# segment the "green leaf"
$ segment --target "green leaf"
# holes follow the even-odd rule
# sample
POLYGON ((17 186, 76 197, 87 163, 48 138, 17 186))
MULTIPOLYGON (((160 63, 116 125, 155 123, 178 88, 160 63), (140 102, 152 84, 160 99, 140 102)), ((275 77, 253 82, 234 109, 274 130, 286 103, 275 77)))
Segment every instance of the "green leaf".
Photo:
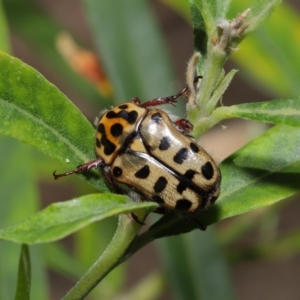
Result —
POLYGON ((171 8, 182 17, 189 22, 191 21, 191 13, 190 8, 189 1, 185 0, 162 0, 160 1, 171 8))
POLYGON ((138 281, 134 286, 134 287, 125 294, 123 292, 122 296, 124 299, 137 300, 153 300, 160 299, 165 289, 165 276, 159 272, 157 271, 153 271, 149 273, 146 276, 138 281))
MULTIPOLYGON (((89 161, 95 158, 94 149, 94 130, 92 126, 81 113, 55 86, 50 83, 38 72, 21 61, 6 54, 0 52, 0 115, 2 122, 0 132, 6 135, 14 137, 56 159, 65 164, 69 162, 69 167, 74 168, 81 163, 89 161)), ((93 181, 94 186, 102 190, 108 190, 102 181, 93 181)))
MULTIPOLYGON (((270 205, 297 193, 300 191, 300 128, 282 125, 277 125, 232 155, 221 164, 222 181, 220 197, 210 209, 199 214, 199 221, 204 225, 209 225, 227 218, 270 205)), ((151 226, 149 230, 140 236, 134 246, 130 251, 134 252, 154 239, 166 236, 188 232, 197 227, 197 224, 190 218, 169 215, 162 218, 157 222, 151 226)))
POLYGON ((136 203, 126 196, 106 193, 108 194, 94 194, 85 196, 68 201, 52 204, 43 210, 29 217, 24 221, 18 225, 0 230, 0 238, 21 243, 31 244, 48 242, 60 239, 93 222, 124 213, 128 213, 142 208, 151 209, 158 207, 156 203, 152 202, 136 203))
POLYGON ((234 299, 233 287, 230 282, 230 276, 228 267, 221 249, 218 244, 214 231, 210 227, 205 233, 197 231, 184 235, 163 239, 159 241, 159 249, 163 256, 163 260, 172 289, 175 293, 176 299, 202 300, 234 299))
POLYGON ((284 124, 294 126, 300 126, 300 98, 298 99, 281 99, 264 102, 257 102, 235 105, 228 107, 221 107, 217 109, 213 112, 213 117, 218 116, 217 118, 225 119, 226 118, 242 118, 262 122, 267 122, 277 124, 284 124))
MULTIPOLYGON (((69 252, 61 243, 46 243, 48 244, 39 245, 40 247, 48 267, 52 270, 72 279, 78 280, 86 270, 86 268, 81 261, 71 256, 69 252)), ((92 245, 90 243, 89 247, 92 245)))
POLYGON ((19 263, 18 280, 16 293, 15 298, 15 300, 21 300, 30 299, 31 278, 31 272, 30 257, 28 245, 22 245, 19 263))
MULTIPOLYGON (((0 146, 1 150, 0 163, 0 188, 1 192, 0 207, 0 228, 6 227, 15 224, 37 210, 38 206, 38 193, 35 184, 35 174, 34 163, 35 161, 30 148, 14 139, 0 135, 0 146)), ((20 254, 19 245, 3 241, 2 240, 0 250, 0 299, 13 299, 15 295, 15 291, 17 278, 17 264, 20 254)), ((41 256, 39 252, 32 256, 33 269, 32 267, 33 279, 35 271, 39 273, 38 280, 31 293, 33 299, 47 299, 45 283, 44 264, 43 262, 35 267, 35 261, 41 261, 41 256)))
POLYGON ((247 17, 248 25, 249 25, 246 29, 243 34, 244 35, 248 34, 253 31, 260 26, 262 22, 263 22, 272 14, 274 10, 278 7, 282 0, 255 0, 251 6, 251 9, 247 17))
POLYGON ((110 79, 113 84, 116 102, 120 103, 132 98, 134 95, 140 97, 142 101, 159 96, 168 94, 173 90, 170 84, 172 77, 172 71, 169 56, 166 51, 162 36, 156 23, 149 4, 147 1, 134 0, 125 2, 114 0, 109 1, 87 0, 82 3, 84 3, 91 28, 98 51, 101 55, 110 79))
MULTIPOLYGON (((217 115, 215 123, 217 123, 227 116, 224 112, 219 114, 217 113, 215 108, 222 97, 224 93, 228 87, 237 71, 237 70, 232 69, 224 78, 222 73, 221 72, 220 79, 220 80, 215 90, 208 103, 207 102, 206 111, 207 113, 212 114, 211 118, 213 121, 214 117, 214 113, 215 114, 217 115)), ((194 128, 193 133, 195 137, 201 136, 201 134, 212 127, 212 126, 209 122, 210 119, 206 118, 201 118, 203 119, 199 119, 199 121, 194 124, 194 128), (208 126, 208 128, 204 125, 206 123, 208 126)))
POLYGON ((221 169, 223 177, 222 186, 222 192, 219 203, 209 212, 207 212, 205 218, 209 223, 235 215, 273 204, 300 191, 299 181, 300 177, 300 151, 298 151, 300 146, 300 130, 299 128, 282 125, 278 125, 269 130, 265 133, 231 156, 222 163, 221 169), (210 219, 214 214, 214 219, 210 219))
MULTIPOLYGON (((235 51, 232 56, 233 60, 238 61, 239 66, 248 72, 252 81, 265 93, 266 89, 270 93, 278 95, 282 97, 298 97, 300 89, 298 77, 300 77, 299 55, 299 47, 298 30, 300 23, 300 16, 294 8, 289 6, 287 3, 283 3, 266 21, 262 27, 246 38, 243 42, 239 51, 235 51)), ((235 12, 240 11, 240 4, 245 2, 239 1, 234 4, 235 12)))
POLYGON ((225 18, 230 4, 231 0, 217 0, 213 1, 207 0, 191 0, 191 6, 195 5, 197 7, 203 18, 205 26, 207 30, 210 34, 212 30, 215 30, 216 24, 217 21, 222 18, 225 18))
POLYGON ((62 81, 70 86, 75 94, 79 94, 81 98, 87 101, 92 101, 95 106, 99 108, 100 103, 102 103, 101 109, 108 105, 107 100, 102 97, 91 84, 86 81, 79 75, 74 72, 62 57, 56 49, 55 40, 58 34, 63 31, 68 30, 68 28, 64 27, 51 16, 41 9, 41 5, 35 2, 28 0, 2 0, 9 24, 15 34, 29 44, 31 48, 35 48, 35 55, 42 60, 45 65, 54 71, 58 79, 56 82, 62 81))

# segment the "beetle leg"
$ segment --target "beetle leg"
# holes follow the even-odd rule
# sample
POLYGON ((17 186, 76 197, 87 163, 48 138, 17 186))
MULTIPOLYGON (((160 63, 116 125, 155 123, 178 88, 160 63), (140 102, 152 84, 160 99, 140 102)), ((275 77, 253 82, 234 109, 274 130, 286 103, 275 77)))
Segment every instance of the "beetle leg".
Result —
POLYGON ((97 168, 103 166, 104 163, 102 159, 98 158, 96 159, 91 161, 80 165, 75 169, 61 174, 56 174, 56 171, 53 172, 54 179, 56 180, 61 177, 67 176, 73 174, 89 172, 92 168, 97 168))
MULTIPOLYGON (((159 97, 148 101, 140 105, 145 108, 147 107, 160 105, 165 104, 170 104, 175 106, 176 101, 177 103, 177 98, 178 98, 183 95, 189 90, 187 85, 184 88, 175 95, 170 96, 166 97, 159 97)), ((197 83, 200 78, 202 78, 202 76, 196 76, 194 79, 194 83, 197 83)), ((133 98, 134 99, 137 97, 133 98)))
POLYGON ((130 101, 135 103, 136 105, 140 106, 141 104, 141 102, 139 98, 137 97, 133 97, 130 101))
POLYGON ((138 219, 137 215, 133 214, 135 213, 130 213, 131 216, 134 221, 141 225, 145 225, 147 224, 143 222, 138 219))
POLYGON ((192 131, 194 126, 187 120, 185 119, 180 119, 176 121, 175 120, 175 124, 183 131, 183 133, 189 134, 192 131))
POLYGON ((207 226, 202 224, 203 223, 196 218, 189 218, 192 219, 198 226, 198 227, 201 231, 205 231, 207 228, 207 226))

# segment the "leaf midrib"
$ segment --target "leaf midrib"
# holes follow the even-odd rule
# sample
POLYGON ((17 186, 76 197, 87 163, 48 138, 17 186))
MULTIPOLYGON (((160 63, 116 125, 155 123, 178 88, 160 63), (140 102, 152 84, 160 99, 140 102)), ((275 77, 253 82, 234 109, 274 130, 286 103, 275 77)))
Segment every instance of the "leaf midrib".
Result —
POLYGON ((67 139, 60 133, 58 131, 48 124, 43 120, 38 118, 21 107, 1 98, 0 97, 0 102, 1 102, 8 107, 12 109, 17 110, 26 117, 34 121, 33 122, 33 123, 41 125, 50 132, 71 149, 76 156, 84 161, 88 161, 88 157, 85 155, 67 139))

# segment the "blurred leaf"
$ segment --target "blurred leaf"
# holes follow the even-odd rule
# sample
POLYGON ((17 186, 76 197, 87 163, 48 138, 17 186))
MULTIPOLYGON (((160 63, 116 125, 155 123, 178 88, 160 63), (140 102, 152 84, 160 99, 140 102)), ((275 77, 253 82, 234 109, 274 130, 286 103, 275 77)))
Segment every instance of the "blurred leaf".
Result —
POLYGON ((0 51, 9 52, 10 46, 9 47, 8 36, 7 27, 5 14, 3 10, 2 0, 1 2, 0 0, 0 51))
POLYGON ((213 115, 223 115, 222 119, 238 117, 246 119, 255 121, 272 123, 277 124, 284 124, 294 126, 300 126, 300 98, 296 99, 281 99, 264 102, 257 102, 235 105, 228 107, 224 106, 216 109, 213 113, 213 115))
POLYGON ((41 243, 53 241, 64 237, 93 222, 124 213, 128 213, 143 208, 153 209, 158 206, 153 202, 136 203, 126 196, 106 193, 108 194, 97 194, 89 195, 63 202, 52 204, 43 210, 29 217, 24 221, 18 225, 0 230, 0 238, 12 241, 31 244, 34 243, 41 243))
POLYGON ((103 252, 106 248, 115 233, 118 221, 114 218, 110 218, 102 221, 101 223, 99 222, 94 223, 87 227, 82 228, 74 237, 74 242, 75 250, 74 254, 78 260, 82 262, 87 268, 99 257, 99 252, 103 252), (93 244, 93 247, 86 247, 86 245, 90 245, 93 244), (97 237, 101 236, 101 239, 97 238, 97 237))
MULTIPOLYGON (((295 9, 284 3, 267 19, 263 26, 245 39, 241 45, 239 51, 234 52, 232 57, 242 68, 248 72, 252 80, 265 91, 267 89, 270 93, 284 97, 298 97, 300 89, 299 85, 300 69, 299 56, 300 42, 298 29, 300 26, 300 16, 295 9)), ((233 14, 241 10, 240 5, 246 3, 239 1, 235 1, 234 10, 233 14)))
POLYGON ((18 280, 16 293, 15 298, 15 300, 21 300, 30 299, 31 278, 31 273, 30 256, 29 252, 28 245, 22 245, 19 263, 18 280))
MULTIPOLYGON (((232 52, 232 59, 238 63, 250 76, 252 81, 264 91, 267 89, 270 93, 286 97, 297 97, 299 94, 299 83, 297 79, 300 77, 299 52, 300 45, 297 28, 300 28, 300 16, 294 8, 290 7, 288 3, 283 3, 264 22, 262 26, 247 37, 238 48, 238 51, 232 52)), ((253 0, 243 0, 245 1, 232 0, 230 7, 229 19, 233 18, 253 5, 253 0)), ((188 10, 184 9, 184 5, 180 5, 181 0, 176 0, 169 5, 188 21, 190 20, 188 10)), ((196 38, 198 36, 198 42, 194 43, 199 46, 201 40, 204 44, 204 36, 199 33, 198 27, 194 19, 193 24, 196 38)), ((250 16, 255 16, 255 12, 259 12, 259 1, 257 1, 253 8, 250 16)), ((165 2, 170 2, 167 0, 161 0, 165 2)), ((196 13, 192 10, 192 15, 196 13)), ((201 50, 202 55, 204 50, 201 50)))
POLYGON ((182 17, 188 21, 191 21, 191 13, 190 8, 189 1, 185 0, 162 0, 160 1, 166 5, 167 5, 175 11, 182 17))
POLYGON ((78 91, 86 101, 93 101, 98 108, 100 103, 102 103, 101 109, 108 104, 107 100, 99 95, 95 88, 72 70, 58 52, 55 47, 55 40, 60 32, 67 29, 55 22, 55 20, 42 11, 39 6, 30 0, 2 0, 7 16, 10 27, 32 47, 38 57, 40 56, 45 64, 49 66, 49 68, 54 70, 57 76, 61 76, 63 81, 69 83, 70 86, 78 91))
MULTIPOLYGON (((209 210, 199 213, 199 221, 204 225, 209 225, 229 217, 247 212, 265 206, 271 205, 300 191, 300 129, 296 127, 292 127, 283 125, 277 125, 235 153, 224 161, 220 166, 222 175, 221 195, 217 201, 209 210)), ((159 220, 137 239, 136 243, 130 251, 135 252, 149 242, 157 238, 177 234, 185 233, 197 228, 197 224, 191 217, 187 218, 183 216, 166 215, 159 220)))
POLYGON ((17 141, 7 137, 0 135, 0 144, 1 148, 0 163, 1 166, 0 171, 0 179, 1 177, 0 186, 1 194, 0 225, 1 227, 8 226, 23 219, 27 215, 36 211, 38 207, 38 200, 37 189, 35 186, 33 159, 31 155, 29 147, 23 145, 17 141))
POLYGON ((279 5, 281 2, 281 0, 254 0, 251 5, 251 9, 247 17, 247 19, 249 23, 244 33, 244 35, 248 34, 258 28, 261 24, 263 22, 270 16, 279 5))
POLYGON ((51 243, 47 244, 40 245, 43 256, 49 268, 67 277, 78 280, 86 270, 85 266, 77 259, 72 257, 70 253, 69 253, 64 246, 58 243, 51 243))
MULTIPOLYGON (((91 160, 95 158, 94 149, 94 130, 92 126, 75 106, 54 86, 45 79, 42 75, 32 68, 17 59, 0 52, 0 114, 2 121, 0 132, 18 139, 27 144, 34 147, 65 164, 70 161, 69 168, 74 168, 81 163, 91 160)), ((99 180, 90 181, 94 186, 101 190, 108 190, 103 182, 99 180)))
MULTIPOLYGON (((20 221, 30 214, 34 213, 37 209, 37 205, 38 197, 35 185, 34 168, 34 164, 30 149, 16 140, 0 135, 0 146, 1 150, 0 163, 1 167, 0 172, 0 188, 1 192, 0 207, 0 227, 2 228, 13 224, 20 221)), ((0 300, 13 299, 15 291, 17 278, 17 261, 20 254, 19 245, 2 241, 0 245, 0 300)), ((45 297, 47 289, 45 281, 41 282, 46 278, 40 274, 44 274, 43 263, 32 270, 40 273, 38 278, 39 284, 35 286, 31 294, 36 299, 48 299, 45 297)), ((32 259, 33 264, 41 258, 38 252, 32 259)))
POLYGON ((144 278, 140 279, 138 283, 129 291, 125 294, 122 294, 122 298, 126 299, 135 300, 154 300, 159 299, 159 298, 162 294, 165 288, 165 278, 161 273, 157 272, 154 271, 144 277, 144 278))
POLYGON ((103 59, 110 79, 113 85, 115 94, 115 102, 118 103, 126 101, 134 96, 140 97, 142 101, 162 95, 168 95, 173 89, 170 85, 172 74, 170 63, 161 34, 151 10, 150 4, 146 1, 135 0, 126 2, 114 0, 109 1, 85 0, 84 4, 98 51, 103 59))
POLYGON ((203 300, 234 299, 233 290, 230 281, 230 276, 229 271, 221 250, 218 244, 213 230, 210 227, 204 234, 199 231, 195 231, 187 235, 167 238, 159 241, 160 251, 163 255, 163 261, 166 267, 166 271, 172 288, 175 292, 175 299, 203 300))
POLYGON ((286 259, 300 252, 300 233, 299 229, 295 229, 286 234, 272 241, 267 241, 263 239, 255 243, 250 246, 238 250, 234 249, 227 251, 227 255, 230 260, 235 263, 242 261, 260 260, 271 261, 276 261, 286 259))

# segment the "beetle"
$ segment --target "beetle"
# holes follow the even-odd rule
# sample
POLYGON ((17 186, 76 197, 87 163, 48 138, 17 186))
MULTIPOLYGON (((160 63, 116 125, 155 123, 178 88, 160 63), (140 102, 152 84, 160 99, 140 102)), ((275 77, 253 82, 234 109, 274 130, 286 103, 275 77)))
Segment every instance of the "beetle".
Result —
MULTIPOLYGON (((136 96, 127 102, 118 105, 104 112, 96 124, 95 147, 96 159, 79 166, 74 170, 61 174, 53 173, 55 179, 75 173, 87 172, 94 168, 100 168, 110 188, 119 194, 128 194, 134 201, 153 201, 159 204, 157 212, 162 213, 172 213, 193 216, 212 205, 220 194, 221 173, 215 161, 194 139, 190 134, 194 126, 186 119, 175 119, 162 109, 158 109, 158 105, 167 104, 174 105, 179 97, 186 94, 189 90, 187 86, 173 96, 156 98, 143 103, 136 96)), ((195 84, 201 76, 199 76, 194 79, 195 84)))

